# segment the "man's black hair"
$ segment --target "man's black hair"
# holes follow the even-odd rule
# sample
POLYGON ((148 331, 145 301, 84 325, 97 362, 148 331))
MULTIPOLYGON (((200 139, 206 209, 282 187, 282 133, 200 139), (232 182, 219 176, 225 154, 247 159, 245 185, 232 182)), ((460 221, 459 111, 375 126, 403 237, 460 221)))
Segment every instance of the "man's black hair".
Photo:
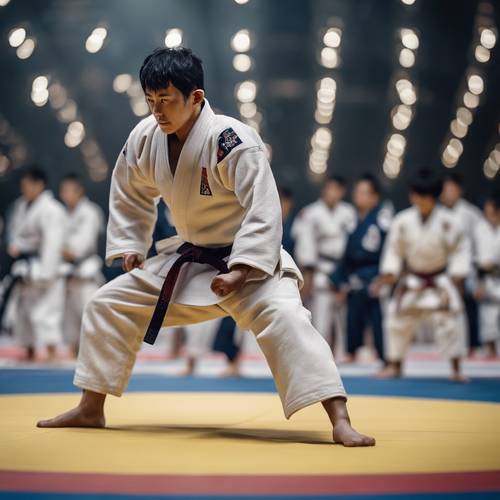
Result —
POLYGON ((347 186, 346 185, 346 182, 344 178, 342 176, 338 175, 334 174, 336 175, 332 175, 326 180, 325 184, 329 183, 330 182, 334 182, 343 187, 347 186))
POLYGON ((356 183, 362 182, 366 182, 370 184, 372 191, 378 195, 382 194, 381 193, 381 189, 379 181, 370 173, 365 173, 359 177, 356 181, 356 183))
POLYGON ((69 173, 64 176, 61 182, 69 181, 74 183, 81 187, 83 189, 85 188, 84 187, 82 179, 79 174, 75 173, 71 172, 73 173, 69 173))
POLYGON ((443 180, 451 182, 462 188, 464 187, 464 182, 463 177, 459 174, 454 172, 450 172, 446 174, 445 173, 443 180))
POLYGON ((436 199, 438 198, 442 191, 443 183, 441 175, 429 168, 420 168, 412 178, 410 182, 410 192, 425 196, 431 196, 436 199))
POLYGON ((170 84, 180 90, 186 100, 194 89, 204 89, 204 73, 201 59, 194 55, 190 49, 182 47, 178 48, 158 48, 152 54, 148 55, 144 61, 140 70, 140 80, 143 91, 149 90, 156 91, 167 88, 170 84))
POLYGON ((21 175, 21 179, 28 178, 36 182, 41 182, 45 185, 47 185, 47 176, 45 172, 42 168, 37 165, 29 165, 22 171, 21 175))

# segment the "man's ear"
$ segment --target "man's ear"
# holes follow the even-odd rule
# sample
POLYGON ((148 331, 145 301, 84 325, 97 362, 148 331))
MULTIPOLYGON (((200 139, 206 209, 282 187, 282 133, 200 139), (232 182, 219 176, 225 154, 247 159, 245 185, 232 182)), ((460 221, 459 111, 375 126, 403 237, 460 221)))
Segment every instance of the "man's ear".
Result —
POLYGON ((192 92, 193 97, 193 104, 198 104, 203 102, 205 95, 205 93, 203 89, 197 89, 192 92))

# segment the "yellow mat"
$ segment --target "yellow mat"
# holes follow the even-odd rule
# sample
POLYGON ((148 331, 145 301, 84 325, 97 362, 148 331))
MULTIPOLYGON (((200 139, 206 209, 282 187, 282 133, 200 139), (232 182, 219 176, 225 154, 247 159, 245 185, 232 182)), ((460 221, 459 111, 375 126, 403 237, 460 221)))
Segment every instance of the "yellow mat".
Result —
POLYGON ((28 395, 0 396, 0 469, 28 471, 87 472, 134 474, 358 474, 417 472, 481 471, 500 469, 500 404, 399 398, 351 396, 349 406, 355 428, 376 436, 377 446, 373 448, 351 449, 331 445, 330 425, 320 404, 307 408, 286 422, 278 399, 275 394, 235 393, 157 393, 129 393, 121 398, 109 398, 107 402, 107 429, 37 429, 34 424, 38 419, 52 416, 74 406, 80 397, 75 394, 28 395))

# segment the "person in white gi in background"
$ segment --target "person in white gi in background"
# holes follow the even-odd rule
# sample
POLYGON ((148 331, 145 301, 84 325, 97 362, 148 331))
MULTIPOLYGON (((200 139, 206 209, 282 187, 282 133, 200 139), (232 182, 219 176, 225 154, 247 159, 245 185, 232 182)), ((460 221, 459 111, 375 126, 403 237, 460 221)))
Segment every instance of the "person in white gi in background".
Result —
POLYGON ((443 355, 450 359, 452 366, 452 379, 458 381, 466 380, 461 372, 460 361, 466 352, 465 331, 459 325, 463 305, 459 288, 470 272, 471 263, 470 240, 466 238, 452 213, 436 203, 442 188, 442 181, 438 175, 427 169, 421 169, 410 183, 410 198, 412 206, 396 215, 386 240, 380 267, 380 275, 373 286, 373 291, 377 293, 384 284, 398 283, 388 307, 386 326, 387 365, 378 375, 382 378, 400 377, 402 373, 402 364, 416 330, 425 321, 429 321, 443 355))
POLYGON ((98 253, 98 239, 104 228, 104 218, 101 208, 86 197, 82 180, 75 174, 68 174, 62 181, 60 187, 60 197, 67 209, 68 225, 63 251, 63 258, 62 273, 66 278, 66 283, 63 330, 63 335, 66 342, 70 347, 75 357, 78 353, 81 323, 84 306, 105 280, 101 272, 103 262, 98 253))
MULTIPOLYGON (((452 172, 448 172, 444 177, 443 188, 439 201, 453 213, 461 227, 466 237, 470 240, 473 264, 476 264, 477 250, 475 243, 474 229, 482 218, 481 211, 474 205, 463 198, 464 192, 464 183, 462 178, 459 174, 452 172)), ((467 333, 471 354, 480 344, 480 324, 478 316, 478 305, 474 295, 477 279, 476 266, 473 265, 470 272, 465 281, 463 289, 464 311, 462 314, 462 322, 461 326, 467 333)))
POLYGON ((23 197, 16 201, 9 225, 8 253, 14 261, 11 270, 12 276, 18 278, 14 292, 15 308, 14 337, 27 349, 27 359, 32 361, 35 357, 37 344, 45 346, 48 352, 48 361, 53 361, 56 357, 56 346, 62 342, 62 316, 64 300, 64 280, 60 275, 60 267, 62 260, 62 249, 67 221, 64 208, 46 188, 47 179, 45 173, 38 166, 27 169, 22 175, 20 186, 23 197))
POLYGON ((106 394, 121 395, 127 385, 136 356, 147 327, 146 340, 153 342, 172 288, 171 281, 184 258, 193 260, 182 267, 164 324, 181 326, 231 314, 240 328, 254 332, 270 366, 287 417, 304 407, 321 401, 333 425, 333 440, 348 446, 375 445, 375 440, 352 429, 347 411, 345 391, 328 345, 310 323, 310 314, 302 305, 298 288, 300 274, 291 257, 281 250, 281 214, 277 189, 265 152, 265 146, 254 130, 235 119, 213 113, 205 97, 202 62, 187 48, 158 49, 146 58, 140 71, 140 81, 152 114, 136 126, 119 156, 112 177, 106 256, 107 262, 120 257, 127 272, 102 287, 87 304, 82 325, 81 344, 74 382, 84 390, 78 407, 52 419, 38 422, 39 427, 85 426, 104 427, 104 405, 106 394), (169 206, 178 235, 157 246, 159 255, 144 262, 156 216, 154 198, 160 194, 169 206), (227 267, 217 256, 217 270, 202 260, 214 255, 226 255, 227 267))
POLYGON ((494 192, 487 199, 484 206, 484 216, 474 228, 475 241, 477 252, 477 260, 479 279, 478 285, 475 291, 475 296, 479 304, 480 338, 481 343, 486 345, 490 357, 497 357, 497 343, 500 339, 500 192, 494 192))
POLYGON ((322 188, 320 199, 302 209, 296 219, 293 233, 296 237, 295 252, 295 257, 304 275, 304 285, 301 292, 302 298, 311 311, 313 324, 323 337, 329 341, 333 349, 336 340, 338 344, 344 331, 345 307, 335 299, 335 295, 331 289, 329 278, 343 256, 349 233, 353 231, 356 225, 356 213, 354 207, 348 203, 342 201, 346 193, 345 182, 340 176, 333 176, 325 182, 322 188))

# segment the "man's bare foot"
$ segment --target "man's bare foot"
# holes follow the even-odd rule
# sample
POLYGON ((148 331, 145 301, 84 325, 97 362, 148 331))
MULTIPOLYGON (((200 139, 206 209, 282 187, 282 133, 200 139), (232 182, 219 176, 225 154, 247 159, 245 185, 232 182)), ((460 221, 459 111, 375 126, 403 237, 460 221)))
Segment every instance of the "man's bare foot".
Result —
POLYGON ((451 375, 450 379, 451 381, 461 383, 468 383, 470 382, 470 378, 459 372, 455 372, 451 375))
POLYGON ((88 390, 84 390, 80 402, 77 407, 62 414, 54 418, 46 420, 42 420, 37 423, 37 427, 46 428, 75 427, 82 427, 101 428, 105 426, 104 405, 107 394, 98 393, 88 390))
POLYGON ((78 405, 77 407, 51 419, 41 420, 37 423, 37 427, 44 428, 78 427, 103 428, 105 425, 105 418, 103 413, 92 413, 86 412, 78 405))
POLYGON ((400 378, 402 374, 401 372, 401 368, 392 364, 389 364, 383 368, 374 376, 378 379, 389 379, 400 378))
POLYGON ((241 377, 241 376, 238 365, 233 364, 229 363, 225 370, 221 372, 218 376, 218 378, 237 378, 241 377))
POLYGON ((363 435, 353 429, 348 419, 340 419, 335 422, 333 429, 333 441, 347 447, 356 447, 373 446, 377 443, 374 438, 369 436, 363 435))

